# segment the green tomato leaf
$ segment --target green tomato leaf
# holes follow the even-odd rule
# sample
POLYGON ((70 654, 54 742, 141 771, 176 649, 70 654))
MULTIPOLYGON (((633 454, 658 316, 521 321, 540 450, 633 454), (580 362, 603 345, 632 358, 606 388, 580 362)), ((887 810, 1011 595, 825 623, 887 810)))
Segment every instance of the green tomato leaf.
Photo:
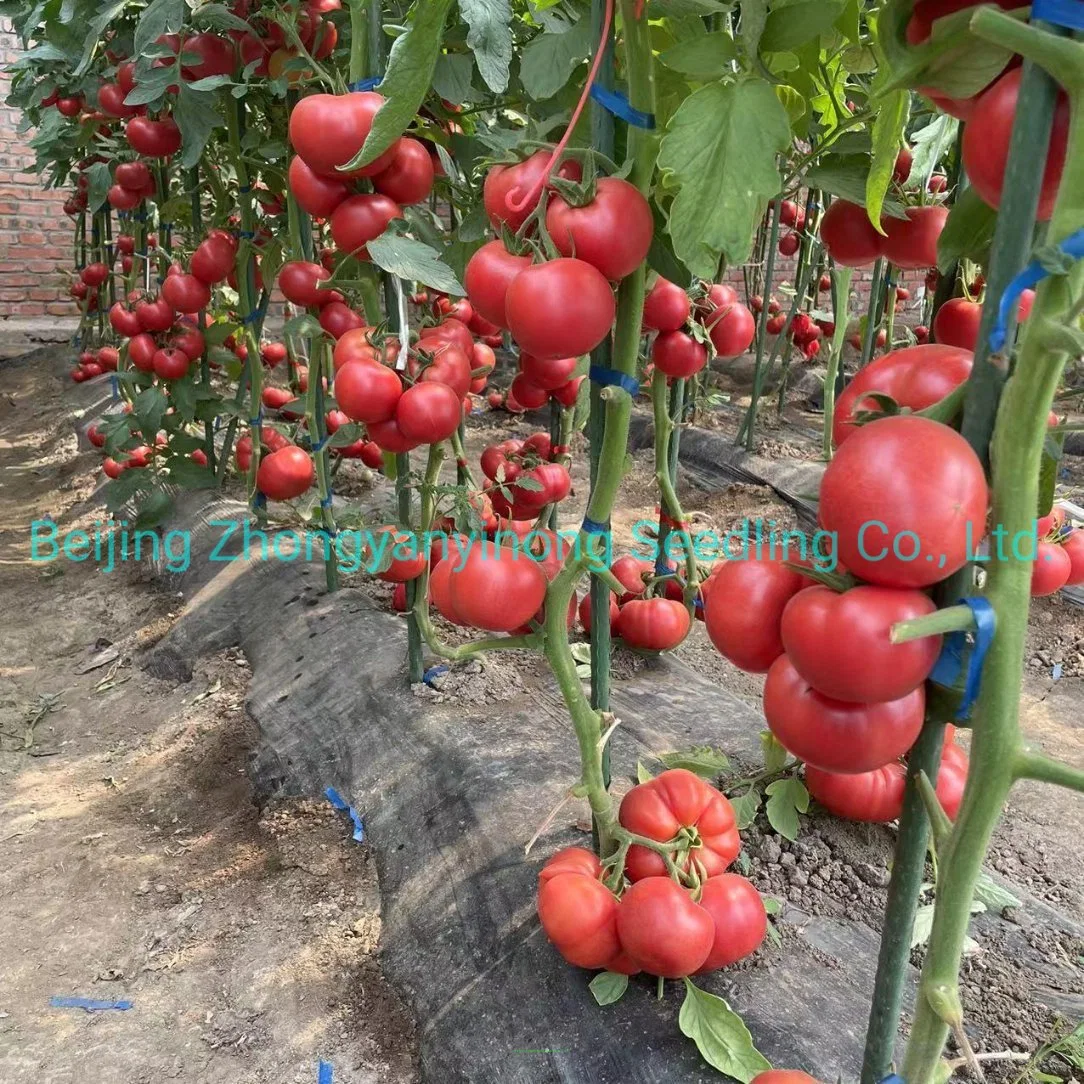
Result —
POLYGON ((511 9, 509 0, 458 0, 461 17, 468 23, 467 45, 473 52, 480 72, 487 85, 495 93, 501 94, 507 89, 509 78, 509 66, 512 58, 511 9))
POLYGON ((861 13, 862 7, 861 0, 846 0, 845 6, 833 25, 845 38, 856 44, 861 42, 861 13))
POLYGON ((90 166, 86 171, 89 183, 87 194, 88 206, 93 210, 101 207, 105 200, 112 181, 108 164, 99 162, 90 166))
POLYGON ((728 798, 735 813, 737 827, 740 831, 749 828, 754 822, 762 801, 762 797, 758 789, 753 785, 741 796, 728 798))
POLYGON ((757 57, 761 40, 766 24, 768 16, 768 0, 743 0, 741 12, 740 31, 740 40, 747 59, 750 63, 757 57))
POLYGON ((136 529, 150 528, 159 524, 166 518, 173 506, 173 498, 170 493, 162 489, 154 489, 144 498, 137 502, 137 513, 134 523, 136 529))
POLYGON ((689 16, 700 16, 727 11, 732 5, 721 0, 651 0, 648 6, 648 17, 653 18, 668 16, 676 17, 689 16))
MULTIPOLYGON (((827 155, 818 165, 805 173, 805 184, 811 188, 817 188, 836 197, 864 206, 866 199, 866 188, 869 164, 868 159, 855 155, 827 155)), ((882 216, 903 217, 904 211, 901 205, 895 201, 886 198, 882 205, 882 216)))
POLYGON ((390 148, 413 120, 431 84, 436 63, 441 47, 445 21, 453 0, 419 0, 414 6, 414 18, 408 29, 396 39, 391 48, 386 71, 379 88, 386 100, 374 119, 371 131, 357 156, 339 169, 350 170, 369 164, 390 148))
POLYGON ((909 186, 925 190, 935 167, 955 144, 960 122, 948 114, 937 114, 931 122, 913 133, 911 137, 913 156, 912 166, 907 182, 909 186))
POLYGON ((97 16, 87 24, 85 42, 79 63, 72 73, 72 79, 78 79, 88 70, 92 62, 97 47, 105 30, 128 6, 128 0, 115 0, 100 11, 97 16))
POLYGON ((747 77, 733 84, 712 83, 694 92, 678 108, 660 145, 659 166, 673 175, 678 190, 670 209, 669 230, 676 255, 694 275, 710 280, 716 274, 721 253, 732 266, 744 263, 750 254, 754 232, 768 200, 778 193, 781 181, 776 157, 790 145, 790 121, 771 84, 757 77, 747 77))
POLYGON ((873 157, 865 188, 865 204, 869 220, 879 232, 884 233, 880 225, 884 201, 891 183, 896 159, 903 142, 904 131, 910 110, 910 93, 904 90, 892 91, 883 97, 875 117, 872 137, 873 157))
POLYGON ((340 427, 328 440, 328 447, 333 448, 345 447, 357 441, 363 437, 363 429, 359 424, 351 423, 340 427))
POLYGON ((133 413, 139 424, 140 429, 147 443, 153 446, 156 437, 169 404, 165 395, 158 387, 154 386, 146 389, 138 394, 133 401, 133 413))
POLYGON ((737 56, 736 44, 730 34, 724 31, 717 31, 678 43, 660 55, 659 60, 662 64, 695 80, 704 82, 719 78, 731 70, 731 63, 737 56))
POLYGON ((686 994, 679 1015, 679 1027, 684 1034, 695 1042, 702 1056, 708 1064, 728 1076, 747 1084, 759 1073, 771 1068, 770 1062, 755 1047, 750 1032, 739 1015, 732 1011, 725 1000, 700 989, 685 978, 686 994))
POLYGON ((760 735, 765 771, 772 773, 781 770, 787 761, 789 755, 787 751, 770 730, 763 730, 760 735))
POLYGON ((637 782, 642 784, 651 781, 654 777, 651 771, 644 766, 642 762, 637 761, 636 772, 637 782))
POLYGON ((433 89, 444 99, 458 103, 467 102, 474 97, 472 86, 474 63, 470 55, 450 53, 440 55, 437 59, 433 76, 433 89))
POLYGON ((666 229, 666 219, 655 202, 651 200, 651 208, 655 226, 647 261, 650 267, 668 280, 685 288, 691 285, 692 277, 688 270, 675 255, 669 234, 666 229))
POLYGON ((591 53, 595 45, 592 21, 588 15, 583 15, 579 20, 560 33, 548 31, 537 36, 526 45, 520 57, 520 78, 527 95, 535 101, 542 101, 551 97, 564 87, 572 73, 591 53))
POLYGON ((149 48, 160 35, 178 30, 182 27, 187 11, 185 0, 155 0, 145 8, 140 16, 134 35, 133 56, 138 58, 149 48))
MULTIPOLYGON (((1021 901, 1010 892, 994 882, 988 874, 981 872, 975 886, 974 898, 992 910, 999 911, 1007 907, 1022 907, 1021 901)), ((1048 506, 1045 512, 1050 512, 1048 506)))
POLYGON ((844 12, 846 0, 773 0, 760 40, 761 51, 772 52, 788 50, 817 38, 825 31, 831 28, 844 12))
POLYGON ((170 481, 187 489, 212 489, 216 487, 217 483, 214 472, 207 467, 200 465, 182 454, 169 459, 168 466, 170 481))
POLYGON ((766 789, 768 800, 765 811, 772 828, 785 838, 792 841, 797 838, 800 828, 800 822, 798 814, 807 812, 809 807, 809 794, 804 784, 796 778, 790 777, 773 781, 766 789))
POLYGON ((449 294, 460 296, 465 295, 465 290, 450 267, 442 262, 438 253, 423 242, 388 231, 369 243, 367 247, 372 262, 384 270, 408 281, 415 281, 449 294))
POLYGON ((950 211, 937 243, 938 257, 938 268, 944 273, 958 260, 965 258, 978 262, 983 262, 993 239, 997 216, 996 212, 985 203, 971 187, 960 192, 950 211))
POLYGON ((721 751, 706 747, 686 751, 661 754, 658 758, 668 769, 679 768, 685 769, 707 779, 715 778, 730 768, 729 759, 721 751))
POLYGON ((603 1006, 612 1004, 621 999, 628 987, 628 976, 622 974, 606 971, 595 976, 588 985, 598 1005, 603 1006))
POLYGON ((214 129, 221 126, 223 121, 216 107, 217 98, 214 91, 194 91, 182 82, 173 111, 173 116, 181 132, 183 142, 178 164, 183 168, 191 168, 199 161, 214 129))

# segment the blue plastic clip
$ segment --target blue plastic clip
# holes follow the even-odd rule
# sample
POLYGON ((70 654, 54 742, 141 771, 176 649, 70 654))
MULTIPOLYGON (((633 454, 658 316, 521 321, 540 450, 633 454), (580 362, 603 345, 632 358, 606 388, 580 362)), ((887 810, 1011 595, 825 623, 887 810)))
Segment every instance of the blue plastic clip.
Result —
POLYGON ((1077 30, 1084 30, 1084 3, 1079 0, 1034 0, 1031 10, 1031 21, 1041 20, 1056 25, 1077 30))
POLYGON ((633 377, 619 371, 599 366, 592 365, 589 370, 590 381, 600 386, 614 386, 621 387, 633 397, 638 396, 640 389, 639 382, 633 377))
POLYGON ((333 497, 330 492, 327 497, 320 500, 320 507, 324 509, 332 508, 333 502, 333 497))
POLYGON ((581 531, 591 534, 608 534, 611 526, 607 523, 601 523, 585 516, 581 525, 581 531))
POLYGON ((590 93, 591 98, 614 116, 633 126, 645 129, 654 129, 656 125, 655 116, 632 107, 626 96, 618 91, 609 89, 596 82, 592 87, 590 93))
POLYGON ((119 387, 119 381, 117 376, 114 372, 110 378, 111 383, 112 399, 114 403, 120 400, 119 387))
POLYGON ((79 996, 55 996, 50 999, 50 1006, 56 1008, 76 1008, 91 1012, 114 1010, 119 1011, 128 1011, 134 1007, 134 1002, 126 1000, 120 1000, 114 1001, 93 999, 79 996))
POLYGON ((325 791, 325 795, 331 804, 338 810, 347 812, 355 827, 351 837, 359 843, 364 841, 364 832, 362 819, 360 814, 342 798, 335 788, 328 786, 325 791))
POLYGON ((382 77, 376 76, 357 81, 348 85, 348 89, 352 92, 360 92, 372 90, 378 86, 382 82, 382 77))
POLYGON ((447 664, 437 664, 426 670, 423 675, 423 682, 432 687, 432 683, 433 679, 450 671, 450 666, 447 664))
MULTIPOLYGON (((975 619, 974 639, 971 650, 963 695, 956 717, 959 721, 967 719, 971 708, 978 694, 985 659, 996 630, 996 614, 990 602, 983 598, 964 598, 959 601, 970 608, 975 619)), ((929 676, 936 684, 950 688, 954 687, 963 665, 963 657, 967 644, 967 632, 958 631, 946 634, 941 652, 929 676)))
POLYGON ((318 1070, 318 1079, 317 1084, 333 1084, 333 1068, 330 1063, 320 1060, 318 1070))
MULTIPOLYGON (((999 302, 997 320, 989 335, 990 348, 994 352, 998 352, 1004 347, 1007 337, 1007 328, 1015 313, 1020 296, 1025 289, 1033 288, 1053 272, 1036 260, 1032 260, 1007 286, 999 302)), ((1075 259, 1084 258, 1084 228, 1071 235, 1057 247, 1060 252, 1075 259)), ((1084 8, 1084 3, 1077 3, 1080 7, 1084 8)))
POLYGON ((266 308, 262 308, 258 307, 241 319, 241 325, 246 325, 257 322, 263 319, 266 313, 266 308))

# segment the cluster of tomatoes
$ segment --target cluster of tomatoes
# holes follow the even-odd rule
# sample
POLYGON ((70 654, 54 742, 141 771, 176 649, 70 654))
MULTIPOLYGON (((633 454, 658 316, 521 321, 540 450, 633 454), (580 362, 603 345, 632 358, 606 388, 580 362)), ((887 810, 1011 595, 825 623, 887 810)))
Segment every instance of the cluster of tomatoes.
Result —
POLYGON ((70 373, 72 381, 79 383, 98 376, 104 372, 117 370, 119 362, 119 351, 113 346, 102 346, 95 351, 85 350, 79 356, 77 365, 70 373))
MULTIPOLYGON (((168 439, 165 433, 158 433, 153 445, 139 444, 125 451, 120 458, 110 455, 104 458, 102 468, 106 477, 112 480, 119 478, 125 471, 149 469, 155 456, 160 454, 167 448, 168 439)), ((88 426, 87 437, 93 448, 104 449, 109 440, 109 432, 99 421, 88 426)), ((126 430, 126 440, 129 444, 132 439, 141 439, 138 426, 134 418, 130 418, 126 430)), ((197 447, 187 456, 199 466, 207 466, 206 452, 197 447)), ((130 416, 133 412, 132 404, 124 404, 122 416, 130 416)))
POLYGON ((556 853, 540 871, 537 908, 543 930, 565 960, 576 966, 628 974, 644 973, 671 979, 710 972, 733 964, 756 951, 767 933, 767 916, 760 895, 748 880, 727 870, 741 848, 734 812, 726 798, 698 776, 684 769, 673 769, 630 789, 620 804, 619 823, 633 835, 674 846, 669 858, 682 880, 668 875, 668 865, 660 853, 637 843, 628 848, 623 867, 605 866, 592 852, 574 846, 556 853))
POLYGON ((1031 594, 1036 597, 1052 594, 1064 587, 1084 584, 1084 530, 1070 523, 1063 508, 1055 505, 1052 511, 1037 521, 1037 549, 1031 584, 1031 594))
POLYGON ((715 356, 726 359, 737 357, 748 349, 755 333, 755 319, 750 309, 740 302, 733 287, 727 284, 708 284, 696 290, 695 300, 682 288, 660 276, 645 297, 642 325, 647 332, 656 332, 651 348, 651 360, 653 367, 670 378, 689 378, 707 365, 709 344, 715 356))

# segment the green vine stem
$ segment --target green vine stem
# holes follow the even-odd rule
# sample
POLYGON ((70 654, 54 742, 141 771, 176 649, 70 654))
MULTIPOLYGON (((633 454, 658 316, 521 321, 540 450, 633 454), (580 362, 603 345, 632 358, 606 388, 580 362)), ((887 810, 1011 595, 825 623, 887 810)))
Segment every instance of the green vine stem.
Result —
MULTIPOLYGON (((197 164, 189 171, 193 248, 199 243, 203 230, 202 211, 199 182, 200 172, 197 164)), ((204 422, 204 452, 207 458, 208 468, 214 473, 216 469, 216 453, 214 440, 215 422, 209 419, 204 422)), ((200 374, 200 383, 205 391, 211 392, 211 374, 208 353, 205 344, 199 356, 200 374)), ((207 318, 206 309, 201 309, 197 317, 200 333, 207 334, 207 318)))
MULTIPOLYGON (((807 194, 805 212, 807 224, 802 236, 796 278, 796 291, 794 303, 799 311, 804 311, 812 278, 814 283, 821 252, 819 237, 819 211, 821 196, 819 190, 811 189, 807 194)), ((785 408, 792 349, 784 349, 777 400, 777 414, 781 417, 785 408)), ((815 298, 817 289, 814 284, 813 293, 815 298)))
POLYGON ((333 593, 340 586, 335 541, 337 531, 332 502, 329 455, 326 443, 328 438, 324 389, 325 374, 331 373, 331 343, 322 337, 309 359, 308 390, 306 400, 306 421, 312 445, 319 497, 320 518, 327 541, 325 561, 325 574, 328 591, 333 593))
MULTIPOLYGON (((1036 769, 1054 781, 1074 783, 1079 774, 1059 765, 1056 772, 1021 750, 1019 727, 1019 691, 1030 597, 1031 562, 1017 558, 990 561, 987 597, 997 614, 997 633, 990 648, 975 709, 970 769, 957 821, 940 857, 940 872, 933 923, 902 1075, 911 1084, 927 1084, 934 1079, 949 1030, 962 1025, 958 975, 974 889, 991 836, 1015 778, 1036 769)), ((991 440, 992 521, 1014 536, 1033 529, 1047 416, 1068 356, 1056 331, 1069 319, 1084 289, 1084 262, 1077 262, 1066 275, 1046 278, 1038 286, 1031 317, 1025 325, 1015 365, 1004 387, 991 440)), ((1043 65, 1063 83, 1070 99, 1071 117, 1065 168, 1047 238, 1055 245, 1084 226, 1084 44, 1070 42, 988 10, 979 10, 970 23, 980 37, 1008 47, 1043 65)), ((1038 171, 1042 158, 1030 161, 1030 170, 1038 171)), ((1032 121, 1024 109, 1017 116, 1032 121)))
POLYGON ((879 322, 879 296, 882 292, 885 273, 886 262, 882 256, 875 262, 867 308, 866 325, 859 364, 859 368, 864 368, 872 358, 877 329, 879 322))
POLYGON ((833 453, 832 437, 838 376, 840 372, 843 345, 846 341, 849 316, 850 287, 853 276, 853 268, 841 266, 832 270, 832 284, 833 314, 835 324, 823 388, 824 419, 823 424, 822 454, 825 461, 830 461, 833 453))

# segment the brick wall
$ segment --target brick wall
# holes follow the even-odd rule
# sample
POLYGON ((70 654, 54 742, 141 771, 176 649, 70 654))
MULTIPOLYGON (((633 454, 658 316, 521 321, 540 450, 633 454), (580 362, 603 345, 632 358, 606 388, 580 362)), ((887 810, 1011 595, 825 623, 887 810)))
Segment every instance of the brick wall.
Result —
MULTIPOLYGON (((3 104, 9 92, 9 78, 0 71, 0 320, 12 317, 76 316, 77 312, 67 292, 69 279, 65 272, 72 264, 73 225, 62 212, 63 193, 42 191, 36 173, 28 172, 34 157, 27 146, 28 134, 19 135, 15 131, 21 115, 17 109, 3 104)), ((0 22, 0 69, 14 60, 18 53, 18 42, 0 22)))

